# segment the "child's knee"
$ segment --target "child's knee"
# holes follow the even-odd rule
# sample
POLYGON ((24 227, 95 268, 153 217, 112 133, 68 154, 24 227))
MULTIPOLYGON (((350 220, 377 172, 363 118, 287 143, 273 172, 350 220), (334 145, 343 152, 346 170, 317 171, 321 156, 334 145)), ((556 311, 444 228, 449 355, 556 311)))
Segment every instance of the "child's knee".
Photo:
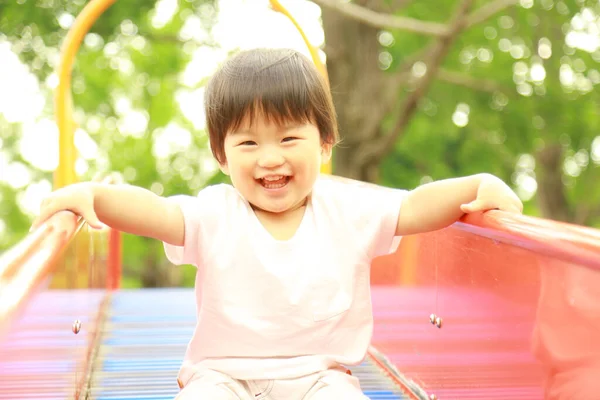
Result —
POLYGON ((356 400, 368 400, 361 390, 359 382, 357 378, 342 372, 335 371, 331 371, 320 379, 317 382, 304 398, 303 400, 329 400, 333 399, 356 400))
POLYGON ((181 389, 180 393, 175 398, 175 400, 247 400, 247 396, 245 395, 243 386, 233 379, 214 371, 206 371, 205 373, 197 374, 184 385, 179 382, 181 389))
POLYGON ((313 394, 311 394, 303 400, 329 400, 333 399, 356 400, 369 400, 369 398, 365 396, 361 390, 351 385, 347 384, 328 384, 323 386, 313 394))
POLYGON ((175 398, 175 400, 246 400, 246 397, 242 397, 237 394, 235 388, 226 383, 217 383, 217 384, 205 382, 193 382, 185 386, 175 398))

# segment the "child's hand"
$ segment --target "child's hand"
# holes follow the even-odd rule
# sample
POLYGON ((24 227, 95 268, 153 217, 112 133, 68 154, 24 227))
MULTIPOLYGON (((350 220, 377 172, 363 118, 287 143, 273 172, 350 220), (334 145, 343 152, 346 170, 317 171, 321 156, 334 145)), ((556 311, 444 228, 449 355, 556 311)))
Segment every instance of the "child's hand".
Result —
POLYGON ((40 208, 40 214, 34 221, 30 230, 34 230, 49 218, 56 213, 64 210, 68 210, 84 218, 92 228, 100 229, 104 226, 99 220, 94 210, 94 195, 93 186, 88 183, 79 183, 62 188, 52 193, 42 201, 40 208))
POLYGON ((495 209, 511 212, 522 213, 523 205, 521 201, 515 193, 503 181, 496 177, 491 175, 483 178, 478 188, 476 199, 470 203, 461 205, 461 210, 465 213, 473 213, 481 211, 485 211, 495 209))

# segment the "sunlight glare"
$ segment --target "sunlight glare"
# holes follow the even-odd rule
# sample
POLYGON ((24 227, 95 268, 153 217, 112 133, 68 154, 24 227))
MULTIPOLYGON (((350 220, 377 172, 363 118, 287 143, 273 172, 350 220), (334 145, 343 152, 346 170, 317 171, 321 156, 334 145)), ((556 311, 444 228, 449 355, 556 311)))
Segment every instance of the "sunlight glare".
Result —
POLYGON ((31 178, 31 172, 28 167, 24 164, 20 162, 12 162, 7 166, 6 171, 4 178, 5 182, 13 188, 16 189, 20 189, 26 186, 30 182, 31 178))
POLYGON ((600 164, 600 136, 596 136, 592 143, 591 150, 591 157, 594 163, 596 164, 600 164))
POLYGON ((17 197, 17 203, 20 209, 25 213, 31 215, 37 215, 39 212, 40 206, 42 199, 48 196, 52 191, 52 183, 47 180, 40 180, 42 181, 30 183, 24 191, 19 193, 17 197))
POLYGON ((10 49, 10 43, 4 42, 0 42, 0 81, 0 111, 9 123, 15 123, 35 120, 41 113, 45 105, 45 100, 40 91, 40 86, 37 77, 29 71, 29 68, 21 62, 16 54, 10 49))
POLYGON ((22 136, 18 144, 19 150, 24 159, 35 167, 43 171, 54 171, 58 165, 58 129, 54 121, 47 119, 43 119, 37 122, 27 123, 23 124, 22 136))
POLYGON ((206 128, 206 116, 204 110, 204 88, 200 88, 193 91, 179 91, 176 95, 176 99, 185 117, 193 124, 195 129, 202 130, 206 128))
POLYGON ((85 130, 80 128, 75 131, 74 139, 75 145, 77 149, 79 154, 86 160, 95 159, 99 157, 98 146, 85 130))
POLYGON ((170 22, 173 17, 179 8, 176 0, 160 0, 156 2, 155 9, 152 11, 154 15, 152 17, 151 22, 154 28, 160 29, 170 22))
POLYGON ((153 153, 157 158, 167 158, 177 152, 183 151, 191 145, 192 141, 191 133, 186 129, 175 123, 170 123, 163 129, 157 129, 154 134, 153 153))

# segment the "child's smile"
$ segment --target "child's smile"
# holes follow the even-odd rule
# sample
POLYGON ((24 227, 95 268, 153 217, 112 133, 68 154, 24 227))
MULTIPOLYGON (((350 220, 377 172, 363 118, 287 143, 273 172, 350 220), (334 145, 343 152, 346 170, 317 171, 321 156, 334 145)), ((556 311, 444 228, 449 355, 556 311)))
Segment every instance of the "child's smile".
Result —
POLYGON ((268 175, 264 177, 256 180, 268 191, 271 192, 277 192, 286 187, 292 178, 291 176, 283 175, 268 175))
POLYGON ((227 134, 224 145, 227 162, 221 165, 222 170, 231 177, 232 184, 248 202, 258 209, 271 213, 284 213, 294 209, 298 204, 302 204, 310 193, 319 174, 322 162, 329 157, 329 153, 322 144, 319 130, 313 123, 293 121, 286 123, 277 123, 258 113, 251 124, 246 121, 237 129, 227 134))

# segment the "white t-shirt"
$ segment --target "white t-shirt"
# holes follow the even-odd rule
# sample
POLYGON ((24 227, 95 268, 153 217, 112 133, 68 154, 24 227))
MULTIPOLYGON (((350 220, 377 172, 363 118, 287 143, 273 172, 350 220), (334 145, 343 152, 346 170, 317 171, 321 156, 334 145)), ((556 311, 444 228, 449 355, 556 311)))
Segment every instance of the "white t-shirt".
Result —
POLYGON ((370 266, 373 258, 388 253, 394 237, 402 199, 406 192, 350 180, 324 175, 318 178, 297 232, 290 240, 280 241, 273 238, 260 223, 248 202, 231 185, 221 184, 205 188, 196 196, 177 196, 172 198, 180 204, 185 220, 185 244, 181 247, 164 244, 167 257, 173 264, 192 264, 198 267, 195 285, 197 305, 197 325, 187 350, 179 378, 184 385, 198 367, 211 368, 241 380, 294 378, 323 370, 340 364, 357 366, 364 358, 371 340, 373 323, 370 289, 370 266))

